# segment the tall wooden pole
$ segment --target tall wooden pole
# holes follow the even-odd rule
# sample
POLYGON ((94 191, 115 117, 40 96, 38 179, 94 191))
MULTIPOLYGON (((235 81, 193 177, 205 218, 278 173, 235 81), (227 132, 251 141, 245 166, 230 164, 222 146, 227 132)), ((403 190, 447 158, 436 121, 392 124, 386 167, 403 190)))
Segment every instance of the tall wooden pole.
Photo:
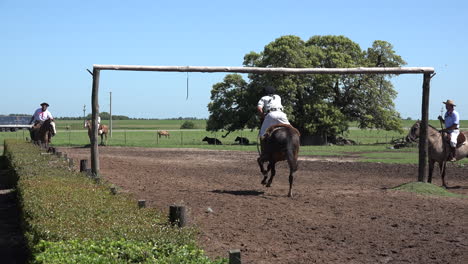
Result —
POLYGON ((110 114, 109 120, 110 118, 109 122, 110 122, 109 126, 110 130, 110 136, 112 139, 112 132, 113 128, 112 119, 112 92, 110 92, 110 111, 109 116, 110 114))
POLYGON ((426 168, 428 152, 428 124, 429 102, 430 85, 431 73, 424 73, 423 86, 422 104, 421 117, 421 123, 419 143, 419 159, 418 182, 427 182, 426 168))
POLYGON ((92 108, 92 124, 91 129, 92 127, 91 148, 91 169, 94 176, 97 177, 99 176, 99 171, 100 167, 99 162, 98 137, 98 120, 97 120, 99 113, 99 105, 98 101, 99 89, 99 84, 100 70, 95 68, 93 70, 93 77, 92 98, 91 102, 92 108))

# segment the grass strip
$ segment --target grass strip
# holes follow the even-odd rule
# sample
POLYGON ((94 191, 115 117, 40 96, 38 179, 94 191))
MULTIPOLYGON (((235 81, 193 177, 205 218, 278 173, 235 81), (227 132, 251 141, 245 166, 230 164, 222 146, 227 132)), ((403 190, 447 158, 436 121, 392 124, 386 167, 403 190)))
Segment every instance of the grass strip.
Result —
POLYGON ((441 187, 437 186, 433 184, 420 182, 409 182, 411 183, 406 183, 396 187, 392 189, 394 190, 405 191, 424 195, 437 196, 449 197, 464 198, 468 198, 466 195, 464 195, 452 193, 441 187))
POLYGON ((4 153, 17 178, 17 191, 22 211, 22 219, 25 230, 25 236, 32 254, 31 263, 226 263, 225 259, 210 261, 196 244, 195 237, 196 230, 192 228, 179 229, 168 224, 167 216, 152 208, 139 209, 135 198, 124 194, 112 195, 109 190, 110 186, 103 183, 99 184, 77 172, 70 171, 65 160, 52 155, 41 155, 41 150, 31 144, 16 140, 5 140, 4 153), (75 261, 67 262, 67 258, 75 261))

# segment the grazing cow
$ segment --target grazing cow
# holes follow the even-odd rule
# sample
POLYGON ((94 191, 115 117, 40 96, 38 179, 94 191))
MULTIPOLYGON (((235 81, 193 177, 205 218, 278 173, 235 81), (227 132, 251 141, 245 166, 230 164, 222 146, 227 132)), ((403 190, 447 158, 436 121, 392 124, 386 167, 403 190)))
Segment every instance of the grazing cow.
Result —
POLYGON ((168 137, 170 137, 170 135, 168 131, 164 130, 160 131, 157 132, 159 138, 161 138, 163 136, 167 138, 168 137))
POLYGON ((249 140, 247 138, 243 137, 236 137, 235 142, 239 142, 239 145, 249 145, 249 140))
POLYGON ((215 145, 222 145, 222 142, 219 140, 215 138, 212 138, 206 137, 201 140, 203 141, 207 141, 208 144, 215 145))

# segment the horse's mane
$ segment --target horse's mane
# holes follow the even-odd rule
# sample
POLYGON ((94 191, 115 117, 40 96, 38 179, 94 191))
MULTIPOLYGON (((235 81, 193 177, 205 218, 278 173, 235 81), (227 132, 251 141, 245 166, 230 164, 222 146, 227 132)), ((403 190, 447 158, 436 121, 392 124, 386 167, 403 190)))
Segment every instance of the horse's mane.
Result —
POLYGON ((39 129, 41 131, 46 131, 48 129, 50 128, 48 127, 52 125, 50 123, 52 122, 51 119, 46 119, 48 120, 45 120, 42 124, 39 129))
MULTIPOLYGON (((438 131, 439 131, 439 129, 428 123, 428 127, 430 127, 435 130, 438 131)), ((420 125, 421 123, 421 121, 416 122, 420 125)))

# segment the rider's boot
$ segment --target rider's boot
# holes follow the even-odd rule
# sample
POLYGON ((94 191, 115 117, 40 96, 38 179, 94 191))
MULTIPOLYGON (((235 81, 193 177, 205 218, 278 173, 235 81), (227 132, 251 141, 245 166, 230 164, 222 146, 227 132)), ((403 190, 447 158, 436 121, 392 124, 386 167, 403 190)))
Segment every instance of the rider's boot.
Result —
POLYGON ((456 156, 456 147, 450 147, 450 151, 449 155, 448 160, 454 162, 452 161, 457 161, 456 156))

